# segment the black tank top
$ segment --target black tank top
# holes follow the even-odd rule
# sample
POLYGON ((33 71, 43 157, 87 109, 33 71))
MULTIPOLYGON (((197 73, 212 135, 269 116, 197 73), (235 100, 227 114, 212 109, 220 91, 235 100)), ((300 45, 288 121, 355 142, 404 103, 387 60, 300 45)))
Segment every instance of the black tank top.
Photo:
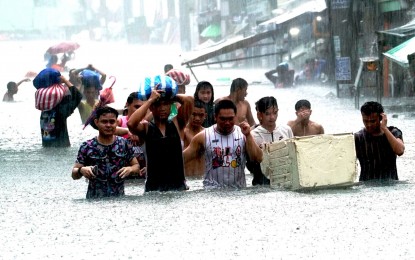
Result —
POLYGON ((149 123, 148 130, 146 137, 147 169, 147 177, 145 187, 145 192, 152 191, 186 190, 186 187, 184 173, 184 168, 182 152, 181 140, 176 127, 172 121, 168 121, 166 127, 165 136, 163 136, 157 126, 152 122, 149 123))

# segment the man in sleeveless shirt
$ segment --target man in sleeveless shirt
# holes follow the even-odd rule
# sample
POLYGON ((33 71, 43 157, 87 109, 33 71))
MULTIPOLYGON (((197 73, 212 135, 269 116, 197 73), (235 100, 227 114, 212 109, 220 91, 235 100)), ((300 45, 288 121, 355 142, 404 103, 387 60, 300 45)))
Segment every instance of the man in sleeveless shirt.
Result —
POLYGON ((156 90, 157 86, 154 87, 148 100, 138 109, 132 114, 127 123, 129 129, 132 134, 135 134, 144 139, 146 150, 147 173, 145 187, 145 192, 154 191, 185 190, 188 188, 185 182, 184 169, 180 131, 183 131, 192 112, 193 104, 193 97, 179 94, 171 99, 163 98, 161 94, 163 90, 156 90), (173 102, 179 102, 181 105, 176 116, 169 120, 170 109, 173 102), (143 121, 149 108, 152 113, 154 119, 147 123, 143 121))
POLYGON ((205 157, 205 173, 203 182, 204 188, 223 188, 227 187, 236 188, 241 188, 246 187, 245 171, 246 155, 247 153, 250 159, 258 162, 262 162, 262 151, 256 143, 250 131, 250 125, 246 122, 241 122, 238 127, 235 124, 237 112, 236 105, 230 100, 225 99, 218 102, 215 107, 215 114, 216 124, 197 134, 192 140, 190 144, 183 152, 185 162, 187 162, 204 155, 205 157))
POLYGON ((360 177, 360 181, 375 180, 383 179, 390 180, 398 180, 396 161, 397 156, 403 155, 405 148, 402 135, 402 131, 396 127, 392 126, 387 127, 387 117, 381 104, 373 101, 369 101, 362 105, 361 112, 364 128, 358 132, 354 134, 355 140, 356 155, 359 161, 361 169, 360 177))

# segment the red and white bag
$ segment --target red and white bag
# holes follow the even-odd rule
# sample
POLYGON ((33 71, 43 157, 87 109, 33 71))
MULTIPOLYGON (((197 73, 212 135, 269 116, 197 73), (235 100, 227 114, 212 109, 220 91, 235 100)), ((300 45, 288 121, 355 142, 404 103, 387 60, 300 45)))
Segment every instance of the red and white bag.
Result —
POLYGON ((38 109, 43 111, 50 110, 57 106, 62 100, 65 94, 65 86, 60 84, 54 84, 46 88, 40 88, 36 91, 35 96, 35 107, 38 109))

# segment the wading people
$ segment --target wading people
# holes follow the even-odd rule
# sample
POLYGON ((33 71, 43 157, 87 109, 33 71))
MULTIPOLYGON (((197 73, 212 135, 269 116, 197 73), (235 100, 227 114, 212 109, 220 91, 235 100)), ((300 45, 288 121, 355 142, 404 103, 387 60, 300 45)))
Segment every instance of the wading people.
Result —
MULTIPOLYGON (((195 135, 202 131, 203 131, 204 127, 202 126, 204 121, 206 117, 206 111, 203 102, 199 100, 194 100, 193 112, 190 117, 189 121, 184 130, 184 148, 187 148, 195 135)), ((185 163, 185 176, 204 176, 204 157, 200 157, 196 159, 189 162, 185 163)))
POLYGON ((354 134, 355 140, 356 155, 359 161, 361 169, 360 177, 360 181, 374 180, 379 179, 387 179, 398 180, 398 176, 396 164, 396 157, 403 155, 405 148, 402 135, 402 131, 393 126, 387 126, 387 117, 381 104, 373 101, 370 101, 363 104, 361 108, 361 112, 364 128, 358 132, 354 134))
POLYGON ((82 98, 82 95, 77 88, 72 85, 64 76, 60 76, 61 83, 64 83, 68 88, 67 92, 60 103, 57 106, 50 110, 42 111, 40 117, 40 122, 42 142, 42 147, 69 147, 70 143, 67 126, 67 119, 74 111, 78 106, 82 98))
POLYGON ((312 113, 310 101, 302 99, 296 102, 295 107, 296 114, 297 118, 294 120, 288 121, 288 126, 290 126, 295 137, 296 136, 306 136, 313 135, 324 134, 324 130, 323 126, 315 122, 310 120, 310 117, 312 113))
POLYGON ((203 123, 203 127, 206 128, 211 126, 215 124, 214 107, 214 93, 213 86, 207 81, 201 81, 197 84, 194 95, 194 99, 203 102, 206 112, 206 117, 203 123))
POLYGON ((115 196, 122 196, 125 194, 124 189, 124 179, 134 172, 139 172, 139 165, 137 160, 134 155, 133 147, 126 139, 115 135, 117 124, 118 111, 110 107, 99 107, 96 112, 96 116, 94 122, 98 129, 98 136, 84 142, 80 146, 75 164, 72 170, 72 177, 75 181, 83 176, 89 180, 86 196, 87 199, 115 196))
POLYGON ((244 121, 248 122, 249 126, 255 126, 255 121, 252 115, 251 108, 249 102, 245 98, 247 95, 247 91, 248 85, 247 81, 241 78, 235 78, 232 82, 230 89, 230 93, 228 96, 217 99, 214 104, 217 104, 221 100, 227 99, 233 101, 237 108, 237 114, 235 120, 235 124, 238 124, 244 121))
MULTIPOLYGON (((81 89, 83 89, 83 93, 85 100, 80 102, 78 108, 81 118, 82 123, 84 124, 91 114, 95 106, 97 105, 99 92, 102 88, 102 86, 105 82, 106 78, 106 74, 103 72, 97 69, 92 65, 90 64, 78 74, 82 84, 81 89)), ((78 70, 74 71, 75 75, 78 70)))
POLYGON ((154 191, 184 190, 188 189, 185 181, 181 139, 180 134, 183 130, 192 112, 193 102, 193 97, 184 95, 169 96, 160 89, 157 89, 158 85, 152 87, 151 94, 147 101, 138 109, 132 114, 127 123, 130 132, 144 139, 146 151, 147 173, 145 185, 145 192, 154 191), (181 104, 177 115, 171 120, 168 119, 173 101, 181 104), (152 111, 153 120, 147 123, 143 122, 148 110, 152 111))
MULTIPOLYGON (((285 139, 292 138, 294 137, 293 133, 291 129, 288 125, 278 125, 278 127, 276 123, 278 116, 278 106, 277 101, 274 97, 268 96, 270 97, 264 97, 258 100, 256 104, 257 117, 260 123, 260 125, 251 131, 251 134, 254 138, 256 143, 262 148, 262 143, 267 143, 276 142, 285 139)), ((261 164, 253 162, 252 165, 253 169, 252 170, 253 176, 252 185, 270 185, 270 180, 264 176, 259 165, 261 164)))
POLYGON ((227 187, 238 188, 246 187, 245 169, 246 153, 252 161, 262 162, 262 151, 256 143, 250 131, 250 127, 248 123, 244 121, 237 126, 235 125, 237 109, 234 103, 230 100, 225 99, 218 102, 215 107, 215 114, 216 124, 198 133, 192 140, 190 144, 183 152, 185 163, 189 162, 204 155, 205 157, 205 173, 203 182, 204 188, 223 188, 227 187))
POLYGON ((17 83, 12 81, 7 83, 7 91, 4 95, 3 100, 5 102, 13 102, 14 100, 14 96, 18 91, 18 87, 24 82, 29 82, 30 80, 29 78, 25 78, 17 83))

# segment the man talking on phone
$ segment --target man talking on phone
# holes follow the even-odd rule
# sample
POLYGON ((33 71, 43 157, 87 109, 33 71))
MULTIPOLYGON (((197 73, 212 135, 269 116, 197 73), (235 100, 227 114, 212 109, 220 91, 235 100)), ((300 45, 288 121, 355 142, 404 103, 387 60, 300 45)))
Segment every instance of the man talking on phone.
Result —
POLYGON ((392 126, 387 127, 387 117, 381 104, 373 101, 370 101, 363 104, 361 108, 361 112, 364 128, 358 132, 354 134, 356 154, 360 164, 361 170, 359 181, 363 181, 380 179, 389 180, 398 180, 396 161, 397 156, 401 156, 404 152, 405 148, 402 135, 402 131, 396 127, 392 126))

